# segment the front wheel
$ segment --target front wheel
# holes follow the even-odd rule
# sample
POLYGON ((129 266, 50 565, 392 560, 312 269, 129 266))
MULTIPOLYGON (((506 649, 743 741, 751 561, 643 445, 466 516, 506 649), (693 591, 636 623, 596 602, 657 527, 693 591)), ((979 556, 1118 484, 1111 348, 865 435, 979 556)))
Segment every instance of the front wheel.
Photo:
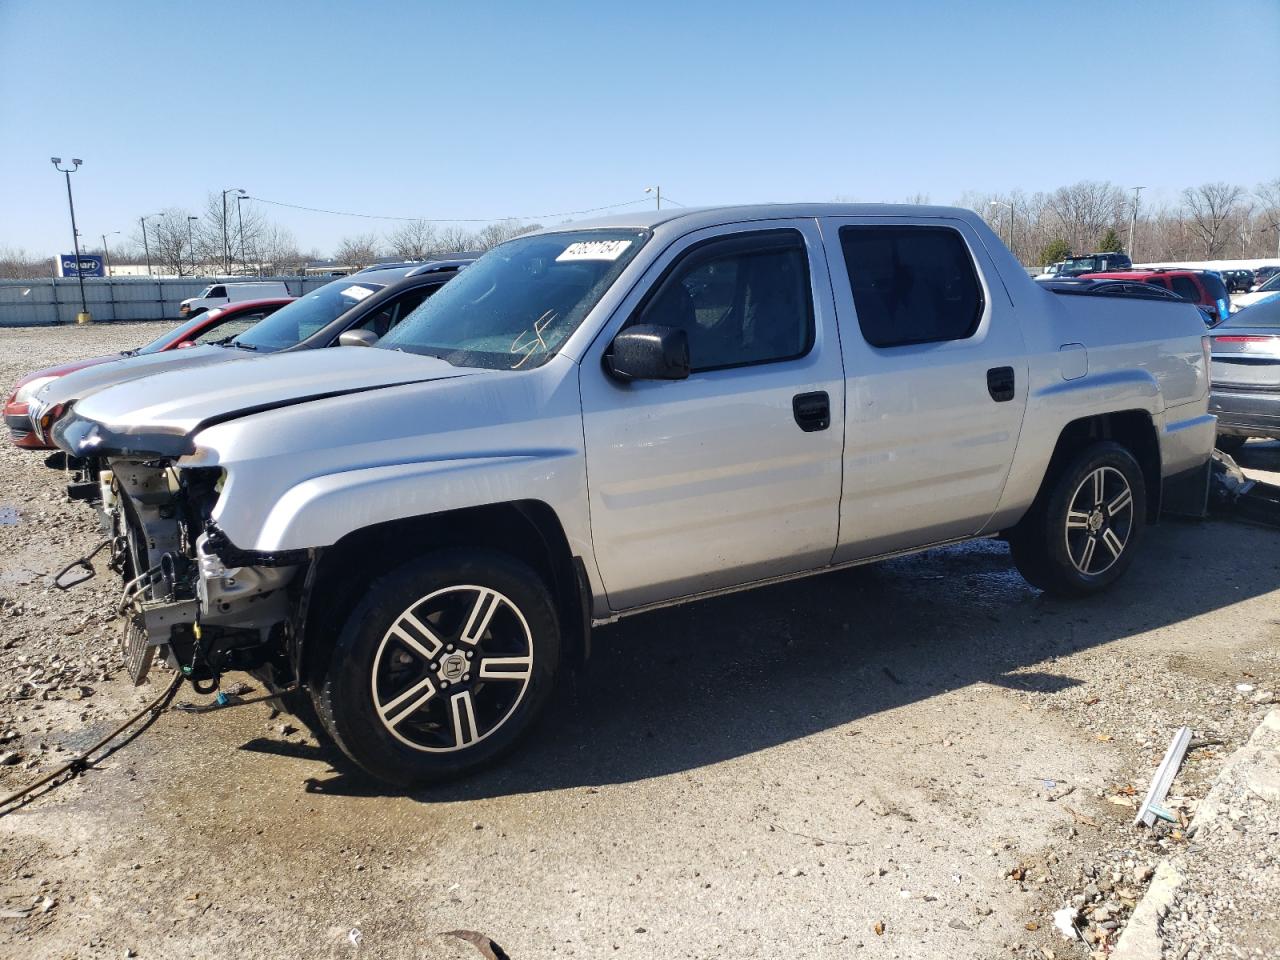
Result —
POLYGON ((1009 538, 1014 564, 1032 585, 1057 596, 1079 597, 1095 593, 1111 585, 1130 566, 1146 513, 1145 487, 1141 469, 1128 449, 1110 441, 1091 444, 1074 457, 1041 492, 1028 514, 1011 533, 1009 538))
POLYGON ((348 757, 373 777, 406 787, 436 782, 471 772, 511 748, 532 723, 552 691, 560 660, 559 624, 549 591, 535 570, 508 555, 486 550, 442 550, 414 561, 372 583, 343 626, 322 685, 313 698, 324 726, 348 757))

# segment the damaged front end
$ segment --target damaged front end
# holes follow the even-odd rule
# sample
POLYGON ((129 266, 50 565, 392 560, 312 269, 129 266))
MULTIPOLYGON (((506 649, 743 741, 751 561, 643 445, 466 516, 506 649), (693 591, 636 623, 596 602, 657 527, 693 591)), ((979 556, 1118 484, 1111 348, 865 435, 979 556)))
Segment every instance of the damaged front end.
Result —
POLYGON ((281 690, 296 684, 297 624, 293 616, 312 556, 307 550, 268 554, 240 550, 218 529, 211 516, 222 486, 223 472, 218 468, 181 468, 170 458, 106 457, 109 469, 102 474, 102 503, 112 520, 112 564, 126 580, 119 611, 126 618, 125 657, 134 683, 143 683, 157 650, 201 692, 213 692, 225 671, 251 671, 272 689, 281 690))

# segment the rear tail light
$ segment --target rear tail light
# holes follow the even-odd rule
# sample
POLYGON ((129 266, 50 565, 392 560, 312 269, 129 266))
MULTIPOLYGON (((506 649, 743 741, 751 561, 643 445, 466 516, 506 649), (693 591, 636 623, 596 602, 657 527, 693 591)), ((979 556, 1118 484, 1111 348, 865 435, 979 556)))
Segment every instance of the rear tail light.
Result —
POLYGON ((1202 352, 1205 363, 1206 378, 1208 376, 1211 366, 1212 346, 1213 338, 1207 335, 1201 336, 1202 348, 1202 352))
POLYGON ((1242 343, 1270 343, 1280 338, 1272 335, 1217 335, 1211 339, 1221 342, 1242 343))

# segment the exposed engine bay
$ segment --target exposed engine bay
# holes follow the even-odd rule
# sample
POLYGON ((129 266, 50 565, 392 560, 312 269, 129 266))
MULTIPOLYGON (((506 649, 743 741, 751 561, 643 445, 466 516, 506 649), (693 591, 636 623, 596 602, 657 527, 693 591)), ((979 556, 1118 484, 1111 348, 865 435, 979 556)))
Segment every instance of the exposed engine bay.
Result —
POLYGON ((157 651, 200 692, 216 691, 222 673, 232 670, 252 672, 272 689, 283 689, 296 680, 294 601, 311 554, 305 550, 276 554, 249 553, 236 548, 210 518, 221 488, 223 473, 217 468, 177 469, 169 459, 133 460, 112 458, 99 475, 102 515, 111 540, 111 567, 121 573, 125 583, 119 611, 126 617, 125 654, 134 684, 143 683, 157 651))

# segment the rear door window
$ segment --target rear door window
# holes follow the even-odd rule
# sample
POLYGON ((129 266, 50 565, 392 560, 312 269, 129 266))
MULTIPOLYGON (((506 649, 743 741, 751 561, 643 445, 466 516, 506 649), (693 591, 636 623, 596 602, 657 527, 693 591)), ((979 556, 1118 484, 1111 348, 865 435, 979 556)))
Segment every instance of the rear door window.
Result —
POLYGON ((966 339, 977 331, 985 301, 977 272, 966 243, 956 230, 946 227, 918 226, 847 226, 840 229, 839 234, 861 332, 868 343, 877 348, 966 339))

